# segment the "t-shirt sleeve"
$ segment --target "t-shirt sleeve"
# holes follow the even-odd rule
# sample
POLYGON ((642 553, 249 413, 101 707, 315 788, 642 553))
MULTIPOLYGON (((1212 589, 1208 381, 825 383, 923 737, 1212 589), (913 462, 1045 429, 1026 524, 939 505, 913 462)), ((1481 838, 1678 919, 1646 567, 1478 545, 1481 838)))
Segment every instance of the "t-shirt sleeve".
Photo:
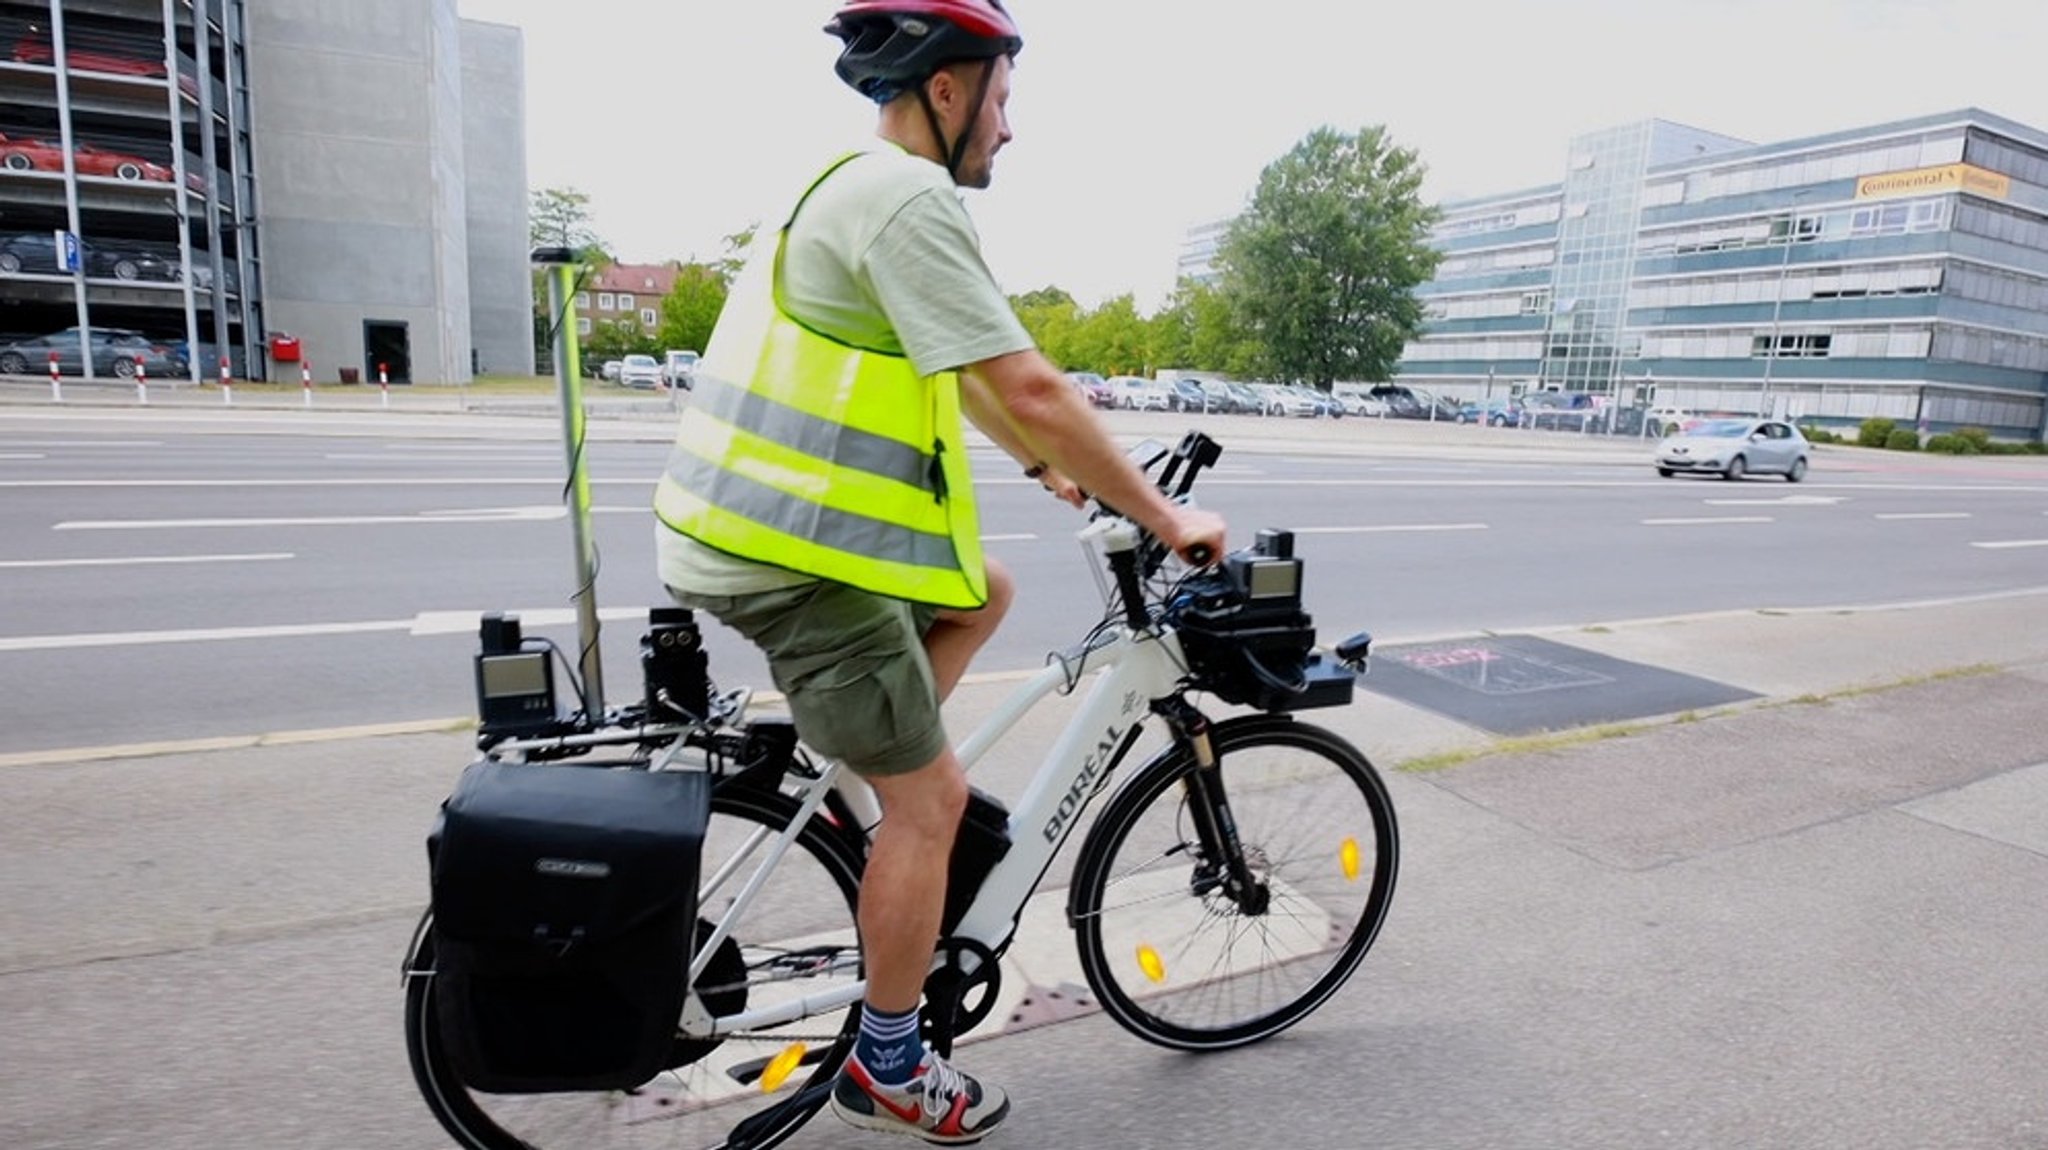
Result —
POLYGON ((881 228, 862 260, 864 274, 909 359, 921 376, 949 370, 1035 346, 981 257, 978 238, 963 206, 948 191, 928 190, 910 198, 881 228))

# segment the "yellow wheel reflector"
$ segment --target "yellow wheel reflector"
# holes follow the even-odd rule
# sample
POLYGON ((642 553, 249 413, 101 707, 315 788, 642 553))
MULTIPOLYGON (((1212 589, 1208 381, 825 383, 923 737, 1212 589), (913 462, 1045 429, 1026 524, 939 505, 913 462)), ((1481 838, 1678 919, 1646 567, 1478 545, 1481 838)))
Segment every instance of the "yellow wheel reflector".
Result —
POLYGON ((1360 872, 1360 849, 1355 838, 1347 837, 1342 843, 1339 851, 1341 867, 1347 880, 1356 881, 1360 872))
POLYGON ((771 1093, 780 1088, 801 1063, 807 1050, 804 1043, 795 1043, 786 1048, 767 1064, 761 1075, 760 1084, 763 1093, 771 1093))
POLYGON ((1162 983, 1165 979, 1165 969, 1163 961, 1155 949, 1148 945, 1141 945, 1137 948, 1137 958, 1139 965, 1146 977, 1155 983, 1162 983))

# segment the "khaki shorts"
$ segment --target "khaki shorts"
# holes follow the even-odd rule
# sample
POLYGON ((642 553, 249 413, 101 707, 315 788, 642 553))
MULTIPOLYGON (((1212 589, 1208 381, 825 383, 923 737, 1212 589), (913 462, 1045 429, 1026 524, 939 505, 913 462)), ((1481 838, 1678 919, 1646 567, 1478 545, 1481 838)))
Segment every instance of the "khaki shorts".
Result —
POLYGON ((934 680, 921 637, 936 617, 938 608, 883 597, 838 583, 823 581, 741 596, 702 596, 670 589, 671 596, 682 606, 708 613, 754 642, 765 653, 774 683, 786 697, 798 735, 808 747, 864 775, 894 775, 914 770, 935 760, 947 745, 934 680))

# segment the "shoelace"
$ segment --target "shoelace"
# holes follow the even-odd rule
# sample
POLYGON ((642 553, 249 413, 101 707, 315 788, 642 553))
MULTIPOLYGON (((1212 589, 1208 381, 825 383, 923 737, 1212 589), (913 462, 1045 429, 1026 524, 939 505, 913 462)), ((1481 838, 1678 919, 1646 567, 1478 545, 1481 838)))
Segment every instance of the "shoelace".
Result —
POLYGON ((953 1098, 967 1092, 966 1076, 935 1054, 931 1054, 923 1079, 921 1104, 926 1114, 935 1118, 942 1117, 951 1109, 953 1098))

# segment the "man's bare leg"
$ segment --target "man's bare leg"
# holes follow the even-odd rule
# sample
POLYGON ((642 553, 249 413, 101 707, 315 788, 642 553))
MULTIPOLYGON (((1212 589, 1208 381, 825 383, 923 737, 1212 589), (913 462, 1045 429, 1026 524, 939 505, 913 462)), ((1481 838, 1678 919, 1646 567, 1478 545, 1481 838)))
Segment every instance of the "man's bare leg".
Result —
POLYGON ((941 921, 947 884, 947 862, 969 791, 957 759, 949 746, 934 762, 904 774, 868 778, 885 814, 878 827, 862 881, 858 918, 867 970, 867 1003, 883 1011, 896 1012, 914 1009, 920 1003, 941 921))
POLYGON ((941 610, 924 636, 924 643, 932 669, 937 697, 942 701, 948 698, 974 656, 998 628, 1014 596, 1014 583, 1004 567, 992 559, 986 561, 989 597, 987 604, 978 610, 941 610))

